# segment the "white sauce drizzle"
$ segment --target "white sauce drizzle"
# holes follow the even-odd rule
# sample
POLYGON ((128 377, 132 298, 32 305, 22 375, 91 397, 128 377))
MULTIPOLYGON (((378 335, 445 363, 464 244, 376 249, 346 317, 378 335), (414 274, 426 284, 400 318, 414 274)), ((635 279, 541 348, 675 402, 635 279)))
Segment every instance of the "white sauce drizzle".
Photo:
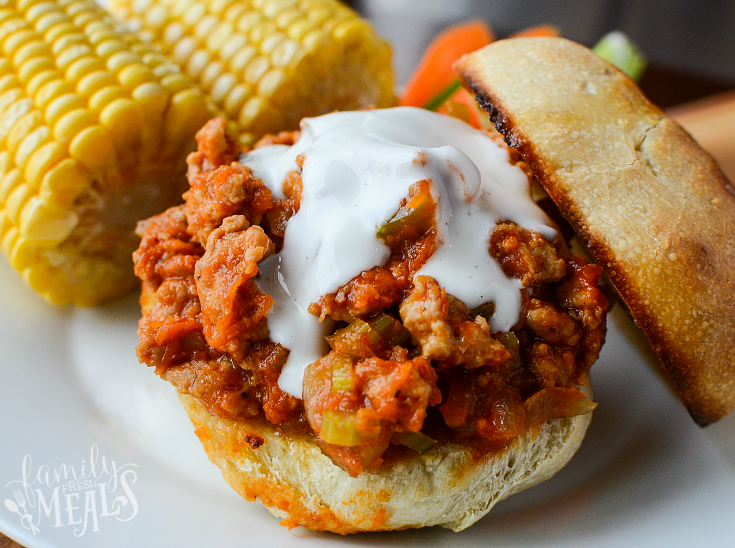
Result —
POLYGON ((305 368, 327 352, 324 337, 334 326, 329 319, 321 323, 306 311, 309 305, 323 295, 331 293, 363 271, 386 262, 391 252, 376 235, 378 228, 395 214, 412 183, 430 178, 437 207, 438 250, 417 273, 432 276, 442 287, 471 307, 493 300, 497 309, 490 323, 493 331, 508 331, 517 321, 520 310, 520 281, 506 276, 487 250, 492 229, 499 220, 510 220, 553 241, 557 235, 552 223, 531 199, 528 179, 521 169, 510 164, 507 151, 480 132, 455 119, 420 109, 402 108, 336 113, 301 121, 301 138, 291 147, 281 145, 257 149, 242 156, 240 161, 252 169, 278 198, 283 196, 282 184, 288 172, 296 168, 296 156, 305 154, 302 172, 303 189, 300 211, 289 220, 281 252, 262 261, 256 282, 260 290, 271 295, 276 302, 267 315, 271 339, 291 351, 279 378, 279 387, 300 399, 305 368))

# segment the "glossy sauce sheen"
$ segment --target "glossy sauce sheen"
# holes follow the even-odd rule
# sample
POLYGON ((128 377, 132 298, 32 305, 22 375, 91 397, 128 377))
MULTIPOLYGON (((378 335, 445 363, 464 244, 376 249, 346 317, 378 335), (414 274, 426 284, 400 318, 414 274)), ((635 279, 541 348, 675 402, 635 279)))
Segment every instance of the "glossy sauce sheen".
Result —
POLYGON ((491 322, 492 331, 508 331, 517 321, 520 310, 520 281, 506 276, 487 250, 491 233, 497 221, 510 220, 553 241, 557 234, 551 222, 530 198, 528 178, 521 169, 510 164, 508 152, 480 132, 455 119, 420 109, 402 108, 335 113, 302 121, 300 140, 291 147, 280 145, 254 150, 240 158, 278 197, 283 197, 282 184, 288 172, 297 168, 296 157, 305 154, 302 172, 303 190, 299 212, 288 221, 282 252, 259 263, 260 273, 256 281, 260 290, 273 296, 275 303, 267 315, 271 339, 291 351, 278 382, 282 389, 300 399, 305 368, 327 352, 323 337, 334 329, 330 319, 321 323, 306 311, 309 305, 323 295, 332 293, 363 271, 386 262, 391 252, 376 235, 377 229, 396 213, 410 186, 420 180, 431 180, 433 197, 437 203, 437 226, 440 241, 436 251, 418 273, 432 276, 447 292, 464 301, 471 308, 492 300, 497 308, 491 322))

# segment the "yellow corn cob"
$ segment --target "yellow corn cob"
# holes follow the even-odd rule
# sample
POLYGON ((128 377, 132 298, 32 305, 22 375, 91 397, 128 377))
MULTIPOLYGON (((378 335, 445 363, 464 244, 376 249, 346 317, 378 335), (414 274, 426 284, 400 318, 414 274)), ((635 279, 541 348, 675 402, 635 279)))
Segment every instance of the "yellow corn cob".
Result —
POLYGON ((129 32, 119 32, 119 25, 91 0, 13 0, 0 2, 0 248, 25 281, 50 301, 59 304, 91 305, 129 290, 134 284, 131 255, 138 243, 132 231, 136 221, 160 211, 179 200, 184 186, 185 155, 193 146, 193 134, 211 115, 210 104, 193 82, 161 54, 129 32))
POLYGON ((229 118, 237 124, 241 143, 247 145, 264 134, 297 128, 301 118, 325 113, 337 109, 344 110, 372 106, 391 106, 395 100, 390 46, 376 35, 370 24, 337 0, 111 0, 111 12, 123 18, 182 68, 229 118))

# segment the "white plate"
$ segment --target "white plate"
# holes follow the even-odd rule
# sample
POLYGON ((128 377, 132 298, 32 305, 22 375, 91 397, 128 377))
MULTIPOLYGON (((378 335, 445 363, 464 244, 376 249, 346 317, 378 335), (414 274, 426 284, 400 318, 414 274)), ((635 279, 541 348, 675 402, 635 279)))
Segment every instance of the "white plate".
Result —
POLYGON ((245 502, 226 486, 214 466, 207 461, 170 387, 137 361, 134 352, 138 312, 135 296, 92 310, 52 309, 30 292, 4 262, 0 262, 0 396, 0 530, 27 547, 203 547, 268 546, 305 547, 342 544, 361 546, 563 547, 735 547, 735 414, 704 430, 696 426, 649 365, 650 356, 638 332, 617 308, 610 318, 608 341, 593 371, 593 385, 599 405, 586 440, 572 462, 552 480, 499 504, 487 517, 459 535, 439 528, 344 537, 312 533, 300 528, 289 532, 259 504, 245 502), (79 483, 69 484, 72 471, 81 476, 79 483), (113 462, 119 471, 114 485, 113 462), (30 515, 24 519, 21 501, 30 515))

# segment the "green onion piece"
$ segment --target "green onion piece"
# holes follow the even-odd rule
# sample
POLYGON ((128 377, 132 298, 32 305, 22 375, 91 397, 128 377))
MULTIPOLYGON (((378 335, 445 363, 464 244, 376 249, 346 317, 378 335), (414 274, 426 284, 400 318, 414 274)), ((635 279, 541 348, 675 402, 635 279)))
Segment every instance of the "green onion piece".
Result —
POLYGON ((612 31, 604 36, 593 48, 593 51, 601 57, 609 61, 630 77, 634 82, 639 82, 647 66, 647 62, 646 58, 635 43, 626 35, 619 31, 612 31))
POLYGON ((473 309, 469 311, 469 316, 474 319, 477 315, 484 317, 489 322, 495 311, 495 304, 492 302, 486 302, 473 309))
POLYGON ((397 432, 393 435, 393 439, 397 442, 409 448, 418 453, 422 453, 437 443, 435 440, 419 432, 397 432))
POLYGON ((500 333, 495 336, 495 339, 502 343, 511 354, 511 356, 509 364, 513 370, 521 367, 520 352, 519 353, 520 342, 516 335, 512 332, 500 333))
POLYGON ((329 409, 323 412, 322 417, 322 426, 319 435, 324 441, 331 444, 350 447, 359 445, 374 441, 374 437, 359 430, 356 424, 356 412, 352 411, 348 411, 329 409))
POLYGON ((459 79, 455 78, 426 103, 423 106, 424 109, 434 111, 437 109, 460 89, 461 83, 459 79))
POLYGON ((348 357, 339 355, 331 361, 332 368, 331 375, 331 392, 344 391, 348 391, 354 389, 354 376, 352 362, 348 357))
POLYGON ((384 239, 393 236, 402 232, 409 228, 413 228, 416 232, 417 237, 430 226, 434 212, 434 202, 427 185, 404 206, 401 206, 396 214, 389 220, 379 227, 377 234, 378 238, 384 239))
POLYGON ((410 338, 410 334, 398 319, 382 312, 368 321, 369 324, 390 346, 405 345, 410 338))

